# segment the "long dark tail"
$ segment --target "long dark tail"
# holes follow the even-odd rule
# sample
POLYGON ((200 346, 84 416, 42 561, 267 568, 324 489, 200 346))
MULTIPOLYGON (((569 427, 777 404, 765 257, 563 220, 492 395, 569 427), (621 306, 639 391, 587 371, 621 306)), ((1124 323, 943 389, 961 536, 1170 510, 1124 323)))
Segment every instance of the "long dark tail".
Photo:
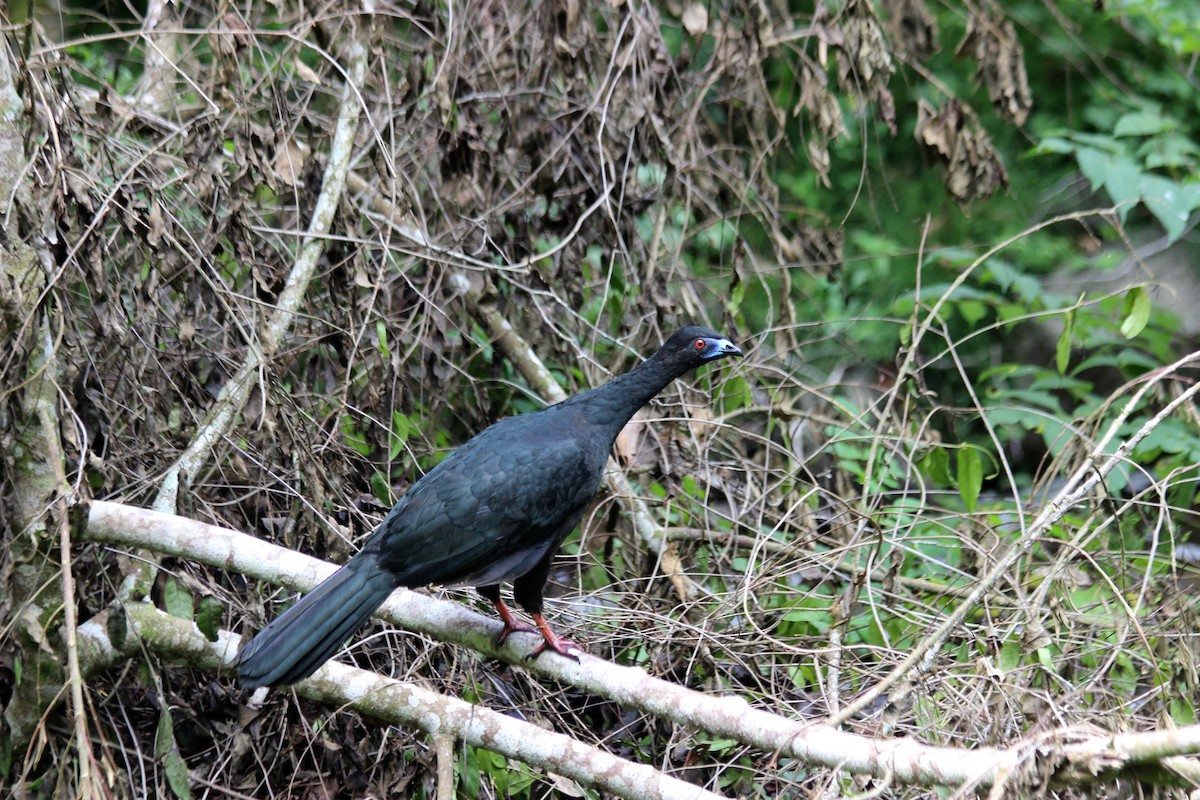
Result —
POLYGON ((274 686, 295 683, 309 676, 334 654, 344 641, 363 624, 397 586, 395 575, 379 566, 373 554, 361 554, 351 560, 265 628, 237 654, 238 680, 245 687, 274 686))

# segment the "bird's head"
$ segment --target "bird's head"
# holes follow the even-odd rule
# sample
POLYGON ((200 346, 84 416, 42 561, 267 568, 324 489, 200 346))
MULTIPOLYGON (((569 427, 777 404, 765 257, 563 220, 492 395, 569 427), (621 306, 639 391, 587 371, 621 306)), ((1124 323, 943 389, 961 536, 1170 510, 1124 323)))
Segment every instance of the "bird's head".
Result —
POLYGON ((742 357, 744 352, 729 339, 710 329, 699 326, 688 326, 674 333, 662 347, 661 352, 673 360, 679 359, 693 367, 728 356, 742 357))

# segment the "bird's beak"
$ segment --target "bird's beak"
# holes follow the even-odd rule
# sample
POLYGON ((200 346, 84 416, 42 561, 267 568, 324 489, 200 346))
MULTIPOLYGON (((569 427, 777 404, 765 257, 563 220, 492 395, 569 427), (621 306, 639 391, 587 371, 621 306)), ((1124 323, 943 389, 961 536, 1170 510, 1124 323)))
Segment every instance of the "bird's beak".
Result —
POLYGON ((743 351, 731 341, 727 339, 720 339, 716 341, 717 347, 716 356, 731 356, 744 357, 743 351))

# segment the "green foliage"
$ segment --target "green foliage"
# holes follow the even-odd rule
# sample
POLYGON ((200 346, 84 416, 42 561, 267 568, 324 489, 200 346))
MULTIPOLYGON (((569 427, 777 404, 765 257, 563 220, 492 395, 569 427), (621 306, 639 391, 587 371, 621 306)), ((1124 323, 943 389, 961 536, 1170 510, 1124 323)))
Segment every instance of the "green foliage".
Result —
POLYGON ((160 713, 154 741, 154 754, 161 767, 168 786, 174 796, 180 800, 187 800, 191 797, 188 768, 180 753, 175 740, 174 725, 170 710, 164 707, 160 713))
POLYGON ((1170 49, 1178 56, 1184 57, 1200 53, 1200 12, 1194 4, 1186 2, 1165 2, 1161 0, 1113 0, 1105 5, 1108 14, 1115 19, 1124 19, 1148 28, 1159 42, 1170 49))
POLYGON ((533 789, 537 779, 529 767, 519 762, 511 762, 502 755, 482 748, 465 745, 461 747, 462 757, 455 765, 458 781, 457 797, 473 798, 487 797, 526 798, 534 796, 533 789))
POLYGON ((1190 177, 1195 174, 1200 148, 1194 140, 1180 132, 1178 120, 1155 109, 1131 111, 1118 119, 1110 135, 1069 131, 1043 138, 1035 152, 1039 154, 1068 154, 1074 157, 1079 168, 1094 190, 1104 189, 1115 206, 1120 220, 1125 223, 1130 211, 1140 202, 1158 220, 1172 242, 1184 233, 1191 212, 1200 207, 1200 182, 1190 177), (1161 174, 1163 170, 1179 177, 1161 174))
POLYGON ((982 460, 977 449, 968 446, 957 451, 956 468, 956 483, 961 497, 968 513, 975 511, 983 482, 983 473, 982 460))
POLYGON ((199 608, 195 617, 196 625, 204 636, 211 642, 217 641, 225 607, 213 597, 206 595, 200 599, 199 608))
POLYGON ((194 618, 194 603, 191 595, 175 577, 169 575, 164 584, 163 599, 165 608, 169 614, 190 621, 194 618))

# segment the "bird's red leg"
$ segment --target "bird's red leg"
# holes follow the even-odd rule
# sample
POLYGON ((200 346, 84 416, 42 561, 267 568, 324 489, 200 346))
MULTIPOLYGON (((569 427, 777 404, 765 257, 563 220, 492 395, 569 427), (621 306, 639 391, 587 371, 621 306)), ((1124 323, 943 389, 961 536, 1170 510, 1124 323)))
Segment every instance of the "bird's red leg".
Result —
POLYGON ((504 623, 504 627, 501 632, 497 640, 497 645, 503 645, 511 633, 516 632, 534 632, 534 630, 527 625, 516 620, 509 609, 502 600, 494 600, 493 605, 504 623))
POLYGON ((577 644, 569 640, 561 638, 554 633, 541 613, 532 613, 531 615, 538 629, 543 635, 544 643, 528 656, 526 660, 531 660, 537 657, 547 650, 551 650, 575 661, 579 661, 579 655, 571 652, 572 649, 578 651, 583 650, 577 644))

